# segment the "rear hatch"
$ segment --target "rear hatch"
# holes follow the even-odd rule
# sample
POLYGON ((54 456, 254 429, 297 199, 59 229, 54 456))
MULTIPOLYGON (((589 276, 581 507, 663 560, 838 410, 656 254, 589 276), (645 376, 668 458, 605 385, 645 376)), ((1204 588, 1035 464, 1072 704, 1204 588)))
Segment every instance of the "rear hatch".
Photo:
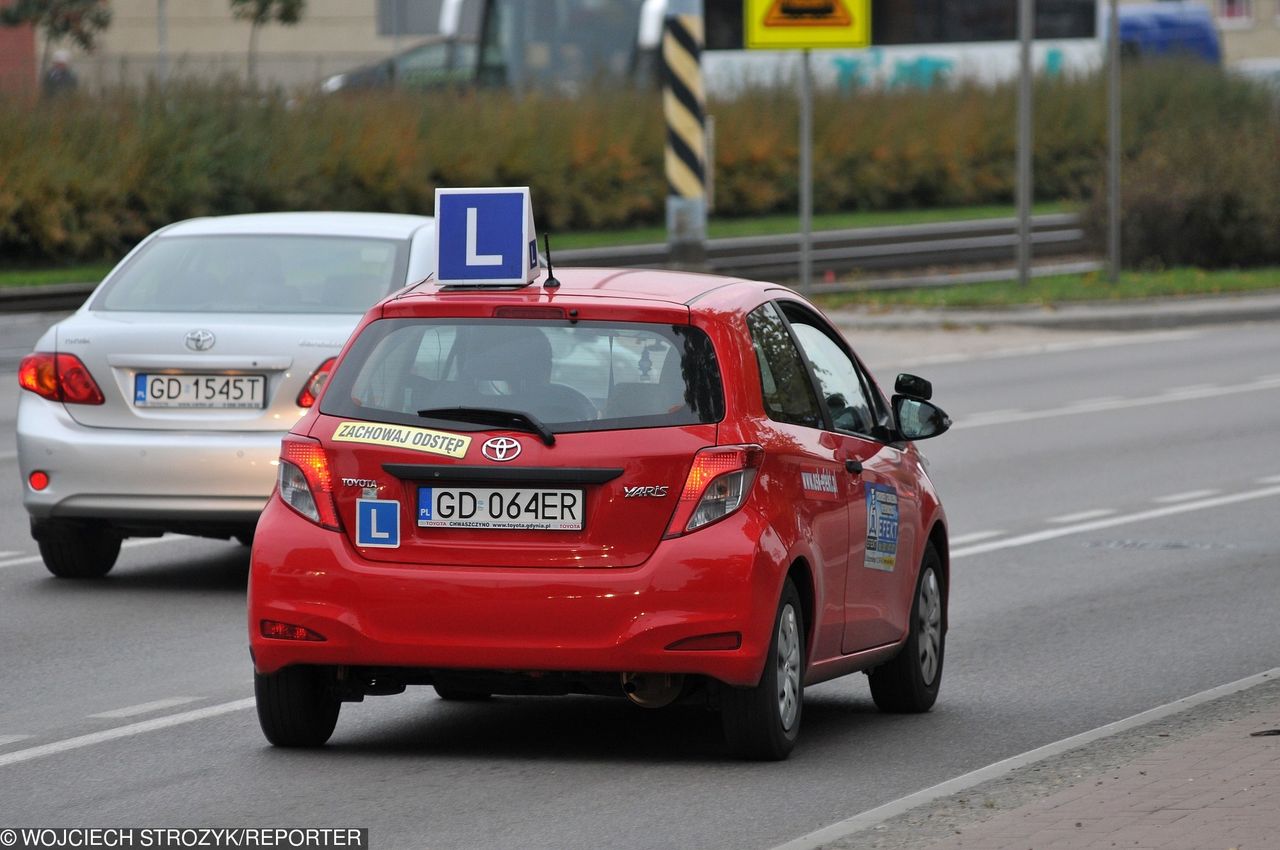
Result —
POLYGON ((572 321, 482 318, 385 319, 369 325, 351 347, 321 402, 321 416, 310 433, 326 446, 343 530, 368 560, 419 565, 554 567, 628 567, 644 562, 665 534, 696 451, 715 443, 724 398, 714 352, 706 333, 687 324, 686 310, 682 322, 572 321), (397 503, 399 546, 367 546, 358 517, 363 499, 397 503))

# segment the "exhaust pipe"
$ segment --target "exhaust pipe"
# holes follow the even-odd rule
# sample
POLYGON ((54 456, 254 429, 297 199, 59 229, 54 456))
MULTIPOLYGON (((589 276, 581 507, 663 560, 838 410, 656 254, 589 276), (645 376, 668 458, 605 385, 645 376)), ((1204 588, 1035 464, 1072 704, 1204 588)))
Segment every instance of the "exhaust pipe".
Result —
POLYGON ((621 676, 621 686, 624 693, 633 703, 641 707, 653 709, 665 707, 675 702, 684 689, 684 674, 624 673, 621 676))

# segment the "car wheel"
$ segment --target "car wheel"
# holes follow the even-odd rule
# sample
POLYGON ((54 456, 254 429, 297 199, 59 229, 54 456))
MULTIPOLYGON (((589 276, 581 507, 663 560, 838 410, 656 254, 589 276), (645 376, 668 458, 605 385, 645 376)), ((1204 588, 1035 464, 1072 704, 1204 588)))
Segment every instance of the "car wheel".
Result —
POLYGON ((941 561, 933 545, 926 547, 911 613, 909 633, 901 651, 893 660, 870 671, 870 687, 875 704, 882 711, 898 713, 915 713, 927 711, 934 705, 939 691, 945 650, 944 597, 940 579, 941 561))
POLYGON ((37 541, 40 554, 46 567, 55 577, 73 579, 98 578, 106 575, 116 563, 121 545, 121 538, 104 525, 55 521, 44 521, 33 527, 33 535, 37 541))
POLYGON ((257 712, 262 731, 269 742, 279 747, 318 747, 327 742, 335 728, 341 705, 340 700, 332 691, 325 671, 321 668, 298 666, 288 667, 269 675, 255 674, 255 692, 257 712))
POLYGON ((434 689, 440 699, 448 701, 467 702, 483 701, 491 699, 492 694, 481 691, 476 691, 439 684, 434 684, 434 689))
POLYGON ((721 707, 723 730, 729 750, 739 757, 762 760, 782 760, 789 755, 798 737, 803 705, 803 680, 805 661, 805 627, 799 595, 789 578, 785 584, 775 619, 769 652, 760 682, 755 687, 741 688, 726 687, 722 690, 721 707))

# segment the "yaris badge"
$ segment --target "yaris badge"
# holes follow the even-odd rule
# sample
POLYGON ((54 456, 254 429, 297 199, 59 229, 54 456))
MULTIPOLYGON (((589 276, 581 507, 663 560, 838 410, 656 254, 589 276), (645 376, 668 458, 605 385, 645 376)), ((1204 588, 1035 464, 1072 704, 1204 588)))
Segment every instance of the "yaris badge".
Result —
POLYGON ((197 329, 188 333, 185 338, 185 346, 194 351, 206 351, 212 348, 216 342, 216 338, 213 332, 203 329, 197 329))
POLYGON ((497 462, 505 462, 515 459, 521 452, 521 445, 517 440, 507 437, 499 437, 487 440, 482 446, 482 453, 487 459, 497 462))

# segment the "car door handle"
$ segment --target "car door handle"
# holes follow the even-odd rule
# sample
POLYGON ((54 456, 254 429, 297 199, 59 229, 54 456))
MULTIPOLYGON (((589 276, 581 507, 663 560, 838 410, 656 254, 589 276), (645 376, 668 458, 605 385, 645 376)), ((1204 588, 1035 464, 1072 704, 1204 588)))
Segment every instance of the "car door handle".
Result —
POLYGON ((845 459, 845 467, 847 471, 852 474, 861 474, 863 470, 863 466, 860 461, 852 459, 845 459))

